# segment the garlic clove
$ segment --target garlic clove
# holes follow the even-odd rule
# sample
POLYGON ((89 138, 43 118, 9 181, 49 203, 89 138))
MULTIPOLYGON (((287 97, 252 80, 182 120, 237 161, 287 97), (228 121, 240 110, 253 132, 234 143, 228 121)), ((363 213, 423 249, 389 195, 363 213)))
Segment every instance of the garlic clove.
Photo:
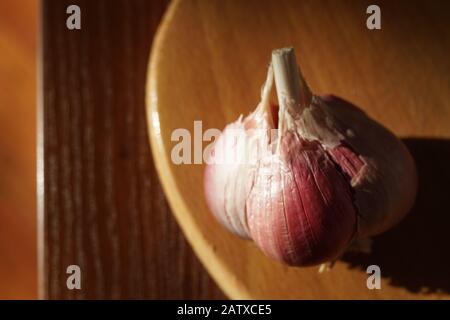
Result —
POLYGON ((266 254, 291 265, 311 265, 330 260, 337 257, 352 239, 356 231, 356 214, 352 202, 351 189, 345 178, 339 173, 331 159, 318 142, 302 140, 295 132, 286 132, 281 141, 282 145, 280 155, 271 155, 266 158, 262 159, 247 205, 249 227, 252 238, 266 254))
POLYGON ((242 114, 237 121, 226 126, 221 135, 214 145, 211 157, 205 171, 204 180, 204 188, 207 204, 217 219, 231 232, 243 238, 250 238, 247 221, 246 201, 250 192, 256 171, 259 154, 265 152, 270 143, 273 126, 269 98, 273 83, 273 69, 269 67, 267 77, 261 93, 261 101, 254 112, 243 119, 242 114))
MULTIPOLYGON (((414 160, 405 145, 391 132, 369 117, 359 108, 340 98, 333 96, 322 96, 323 107, 327 114, 334 119, 332 123, 339 125, 343 138, 340 144, 348 146, 348 150, 359 157, 351 162, 360 169, 356 172, 349 172, 350 182, 354 191, 355 203, 360 216, 358 220, 358 237, 369 237, 385 231, 397 224, 404 218, 413 206, 417 190, 417 175, 414 160)), ((339 157, 339 149, 331 150, 331 154, 335 156, 335 160, 343 169, 348 167, 339 157)))

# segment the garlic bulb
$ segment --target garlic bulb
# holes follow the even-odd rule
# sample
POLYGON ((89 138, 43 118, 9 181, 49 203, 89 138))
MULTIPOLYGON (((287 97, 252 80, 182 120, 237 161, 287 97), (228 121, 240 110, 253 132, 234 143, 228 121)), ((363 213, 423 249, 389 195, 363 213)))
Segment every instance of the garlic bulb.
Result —
POLYGON ((227 126, 214 144, 213 153, 205 172, 205 193, 208 205, 217 219, 232 232, 244 238, 252 239, 264 253, 289 265, 306 266, 335 260, 346 250, 353 241, 381 233, 399 222, 412 207, 416 191, 416 173, 413 160, 403 143, 390 132, 350 103, 333 96, 316 96, 311 93, 297 66, 293 48, 283 48, 272 52, 272 61, 262 92, 261 101, 253 113, 227 126), (278 106, 271 105, 269 97, 274 81, 278 98, 278 106))

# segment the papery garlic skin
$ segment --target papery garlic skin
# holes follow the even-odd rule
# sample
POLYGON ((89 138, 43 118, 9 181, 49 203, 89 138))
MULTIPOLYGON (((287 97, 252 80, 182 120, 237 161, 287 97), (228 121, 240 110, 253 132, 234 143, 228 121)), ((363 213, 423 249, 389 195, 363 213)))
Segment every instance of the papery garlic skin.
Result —
POLYGON ((269 96, 273 81, 273 73, 270 67, 261 97, 261 101, 255 111, 244 119, 242 116, 235 122, 226 127, 214 145, 210 159, 205 171, 204 187, 207 203, 209 207, 219 221, 232 232, 243 238, 251 238, 247 221, 247 202, 252 186, 261 153, 269 153, 272 124, 266 112, 269 102, 269 96))
MULTIPOLYGON (((358 237, 360 238, 376 235, 389 229, 402 220, 409 212, 413 205, 417 191, 417 175, 414 161, 406 146, 395 135, 378 123, 367 116, 363 111, 346 101, 334 96, 322 96, 323 108, 328 117, 334 119, 332 123, 343 134, 344 138, 341 142, 352 148, 364 163, 360 170, 350 175, 350 182, 354 191, 355 205, 359 213, 358 226, 358 237)), ((344 170, 346 166, 341 162, 336 160, 344 170)))
POLYGON ((356 233, 356 213, 352 200, 351 189, 345 178, 339 171, 327 153, 318 141, 308 141, 301 138, 296 132, 288 131, 281 139, 281 153, 262 158, 254 180, 254 185, 247 202, 247 213, 248 224, 252 238, 265 253, 285 263, 292 265, 312 265, 333 259, 342 253, 342 249, 346 248, 356 233))
POLYGON ((205 173, 205 192, 208 205, 219 221, 231 231, 237 235, 244 238, 250 238, 247 222, 246 202, 251 186, 250 184, 253 179, 254 172, 250 165, 241 160, 241 155, 247 152, 245 140, 251 140, 251 136, 247 135, 243 121, 240 118, 238 121, 228 126, 224 130, 218 141, 214 145, 212 162, 214 163, 207 166, 205 173), (234 133, 238 133, 235 137, 234 133))
MULTIPOLYGON (((315 96, 311 94, 301 75, 291 71, 275 74, 280 105, 277 124, 273 123, 268 97, 272 84, 271 67, 263 90, 262 99, 256 110, 247 117, 227 126, 214 146, 214 156, 220 158, 226 155, 236 158, 245 151, 251 161, 240 163, 213 163, 208 165, 205 172, 205 193, 208 205, 218 220, 232 232, 242 237, 252 239, 264 253, 289 265, 306 266, 334 260, 346 250, 352 240, 377 234, 386 230, 400 221, 413 205, 417 186, 415 166, 409 152, 400 140, 353 105, 333 96, 315 96), (234 129, 240 129, 237 140, 230 136, 234 129), (275 126, 279 129, 276 136, 268 134, 275 126), (245 147, 259 145, 257 151, 245 147)), ((282 52, 282 60, 274 61, 288 67, 295 62, 295 56, 282 52)))

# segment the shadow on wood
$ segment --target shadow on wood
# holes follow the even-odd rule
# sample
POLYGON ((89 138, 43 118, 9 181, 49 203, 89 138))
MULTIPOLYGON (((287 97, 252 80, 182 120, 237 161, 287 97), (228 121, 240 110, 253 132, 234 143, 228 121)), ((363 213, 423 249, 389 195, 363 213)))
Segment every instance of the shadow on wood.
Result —
POLYGON ((389 278, 390 283, 395 286, 401 286, 412 292, 450 292, 450 256, 448 251, 450 218, 450 189, 449 185, 450 173, 448 166, 450 162, 450 140, 444 139, 420 138, 407 138, 403 140, 411 152, 415 160, 418 172, 419 184, 416 202, 410 214, 396 227, 374 238, 372 253, 368 255, 351 253, 345 255, 342 260, 347 262, 351 268, 358 268, 365 269, 368 265, 375 264, 380 266, 382 277, 389 278))

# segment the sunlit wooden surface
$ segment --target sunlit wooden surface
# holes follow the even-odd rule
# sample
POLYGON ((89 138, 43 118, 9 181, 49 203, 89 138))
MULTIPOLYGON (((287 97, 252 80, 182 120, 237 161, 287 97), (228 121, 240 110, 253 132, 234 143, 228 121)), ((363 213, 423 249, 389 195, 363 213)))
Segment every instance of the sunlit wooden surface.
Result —
POLYGON ((378 1, 382 11, 382 31, 370 31, 365 27, 367 7, 372 1, 197 1, 174 2, 160 29, 153 48, 147 87, 148 120, 154 157, 164 188, 177 219, 202 262, 224 291, 232 298, 450 298, 450 288, 448 244, 450 177, 448 166, 450 162, 450 3, 445 1, 378 1), (419 176, 419 194, 413 211, 401 225, 376 238, 372 254, 367 256, 347 256, 329 272, 319 276, 316 268, 291 268, 283 266, 263 256, 251 243, 241 240, 225 231, 213 218, 206 206, 202 187, 204 165, 174 165, 169 158, 172 147, 171 134, 176 128, 185 128, 193 132, 194 120, 203 120, 203 129, 219 128, 254 109, 257 103, 272 49, 291 45, 296 48, 298 61, 313 91, 339 95, 362 107, 366 112, 405 140, 417 163, 419 176), (366 286, 366 267, 372 264, 380 265, 382 275, 382 289, 370 291, 366 286))
POLYGON ((36 231, 35 159, 36 105, 35 99, 36 93, 36 34, 37 0, 1 0, 0 5, 0 299, 32 299, 37 297, 36 231))

